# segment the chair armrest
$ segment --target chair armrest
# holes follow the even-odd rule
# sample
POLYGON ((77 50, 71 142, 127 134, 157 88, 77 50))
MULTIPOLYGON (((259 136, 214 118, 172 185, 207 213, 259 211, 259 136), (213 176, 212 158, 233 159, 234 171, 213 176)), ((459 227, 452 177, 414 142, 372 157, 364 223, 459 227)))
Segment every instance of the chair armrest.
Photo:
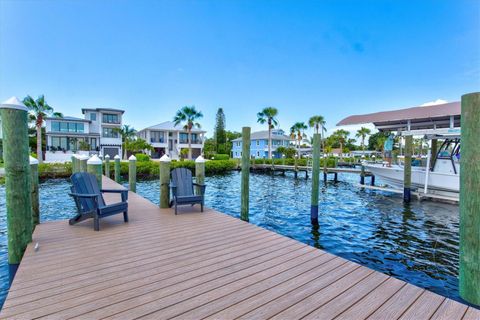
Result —
POLYGON ((200 187, 200 195, 202 195, 202 197, 205 193, 206 185, 204 184, 193 183, 194 186, 200 187))
POLYGON ((69 195, 73 197, 86 198, 96 198, 100 196, 97 194, 83 194, 73 193, 69 193, 69 195))
POLYGON ((128 190, 124 189, 102 189, 101 192, 104 193, 120 193, 121 195, 121 200, 122 202, 126 202, 128 199, 128 190))

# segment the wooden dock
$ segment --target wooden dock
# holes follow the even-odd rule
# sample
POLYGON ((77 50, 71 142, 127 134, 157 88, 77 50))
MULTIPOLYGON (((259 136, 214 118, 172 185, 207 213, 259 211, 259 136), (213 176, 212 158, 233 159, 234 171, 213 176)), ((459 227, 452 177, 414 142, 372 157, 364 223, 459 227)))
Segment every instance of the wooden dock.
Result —
MULTIPOLYGON (((291 165, 283 165, 261 164, 252 164, 251 169, 253 171, 266 171, 281 172, 283 173, 287 171, 295 171, 295 166, 291 165)), ((360 169, 340 167, 336 167, 334 168, 326 168, 326 173, 329 174, 347 173, 360 175, 361 171, 360 169)), ((305 172, 308 178, 308 172, 312 171, 312 166, 297 166, 297 172, 305 172)), ((372 176, 371 172, 365 170, 364 172, 365 176, 372 176)), ((323 168, 321 168, 321 173, 323 173, 323 168)))
MULTIPOLYGON (((136 194, 129 193, 129 224, 124 224, 121 215, 102 219, 100 232, 94 232, 91 220, 71 227, 66 221, 47 222, 36 227, 33 241, 27 249, 0 315, 4 319, 30 319, 35 318, 64 319, 132 319, 136 318, 159 319, 231 319, 235 318, 248 319, 368 319, 480 319, 480 311, 373 270, 275 233, 209 209, 202 213, 195 207, 185 207, 176 217, 170 209, 162 209, 136 194), (38 251, 33 250, 36 243, 40 245, 38 251)), ((105 188, 120 188, 113 181, 104 178, 105 188)))

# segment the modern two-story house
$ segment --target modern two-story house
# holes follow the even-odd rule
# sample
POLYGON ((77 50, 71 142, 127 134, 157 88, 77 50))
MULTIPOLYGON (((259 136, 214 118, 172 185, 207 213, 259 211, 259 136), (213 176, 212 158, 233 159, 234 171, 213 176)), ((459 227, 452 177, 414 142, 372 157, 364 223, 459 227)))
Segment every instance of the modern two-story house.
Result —
MULTIPOLYGON (((255 158, 268 158, 268 130, 251 133, 250 157, 255 158)), ((281 154, 276 151, 278 147, 282 146, 287 148, 293 140, 280 129, 272 129, 271 134, 272 143, 271 148, 273 158, 281 158, 281 154)), ((239 138, 232 140, 232 151, 231 158, 242 158, 242 138, 239 138)))
POLYGON ((112 159, 117 154, 122 155, 122 140, 118 130, 122 125, 122 118, 124 111, 119 109, 101 108, 83 108, 82 111, 84 118, 69 117, 57 118, 52 117, 46 118, 46 131, 47 147, 45 157, 45 161, 62 161, 69 160, 74 153, 109 155, 112 159))
MULTIPOLYGON (((149 151, 150 156, 153 158, 159 158, 166 153, 172 159, 179 159, 181 150, 188 147, 188 132, 180 125, 176 126, 170 120, 153 126, 148 127, 138 131, 137 136, 145 140, 152 145, 155 151, 149 151)), ((191 139, 192 157, 195 158, 202 154, 204 143, 204 135, 206 131, 196 128, 192 128, 191 139)))

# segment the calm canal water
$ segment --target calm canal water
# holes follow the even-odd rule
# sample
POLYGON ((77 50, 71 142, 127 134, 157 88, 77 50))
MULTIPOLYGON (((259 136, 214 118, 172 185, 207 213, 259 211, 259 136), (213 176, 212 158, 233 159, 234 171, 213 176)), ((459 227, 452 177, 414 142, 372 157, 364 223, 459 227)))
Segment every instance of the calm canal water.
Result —
MULTIPOLYGON (((341 173, 338 184, 330 183, 320 191, 320 201, 319 228, 312 228, 309 220, 311 180, 295 179, 291 176, 274 176, 258 174, 251 174, 250 222, 260 226, 319 248, 448 297, 459 300, 457 281, 458 268, 459 224, 459 206, 429 202, 413 202, 409 205, 404 205, 400 197, 383 192, 370 190, 361 190, 353 185, 358 184, 358 177, 341 173)), ((237 217, 240 215, 240 173, 234 172, 223 176, 207 177, 206 205, 224 213, 237 217)), ((69 186, 67 180, 51 180, 40 185, 42 221, 70 218, 74 213, 75 209, 73 202, 67 195, 69 186)), ((7 243, 5 208, 5 189, 0 185, 0 306, 4 299, 8 288, 7 243)), ((157 180, 137 182, 137 192, 154 203, 159 203, 159 184, 157 180)))

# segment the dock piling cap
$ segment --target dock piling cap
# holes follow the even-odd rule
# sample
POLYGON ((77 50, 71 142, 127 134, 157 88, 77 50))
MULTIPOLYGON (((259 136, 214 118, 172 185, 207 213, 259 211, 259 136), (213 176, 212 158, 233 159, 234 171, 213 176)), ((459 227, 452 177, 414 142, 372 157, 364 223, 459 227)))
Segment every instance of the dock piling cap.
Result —
POLYGON ((195 161, 195 163, 205 163, 205 160, 201 155, 197 157, 195 161))
POLYGON ((88 160, 89 158, 87 155, 83 154, 84 155, 79 155, 77 158, 80 160, 88 160))
POLYGON ((120 160, 121 159, 119 155, 118 154, 114 156, 114 159, 117 160, 117 159, 120 160))
POLYGON ((87 162, 87 164, 94 165, 101 165, 102 163, 102 161, 96 154, 92 156, 87 162))
POLYGON ((0 109, 15 109, 25 111, 29 112, 28 111, 28 109, 17 97, 13 96, 5 101, 1 104, 0 105, 0 109))
POLYGON ((160 158, 160 162, 171 162, 171 160, 167 154, 165 154, 160 158))
POLYGON ((131 161, 136 161, 137 160, 135 156, 133 155, 131 155, 128 160, 131 161))
POLYGON ((110 159, 110 157, 107 153, 107 155, 105 155, 105 159, 108 160, 106 159, 110 159))
POLYGON ((31 156, 29 156, 29 161, 31 166, 32 165, 39 164, 39 161, 35 158, 31 156))

